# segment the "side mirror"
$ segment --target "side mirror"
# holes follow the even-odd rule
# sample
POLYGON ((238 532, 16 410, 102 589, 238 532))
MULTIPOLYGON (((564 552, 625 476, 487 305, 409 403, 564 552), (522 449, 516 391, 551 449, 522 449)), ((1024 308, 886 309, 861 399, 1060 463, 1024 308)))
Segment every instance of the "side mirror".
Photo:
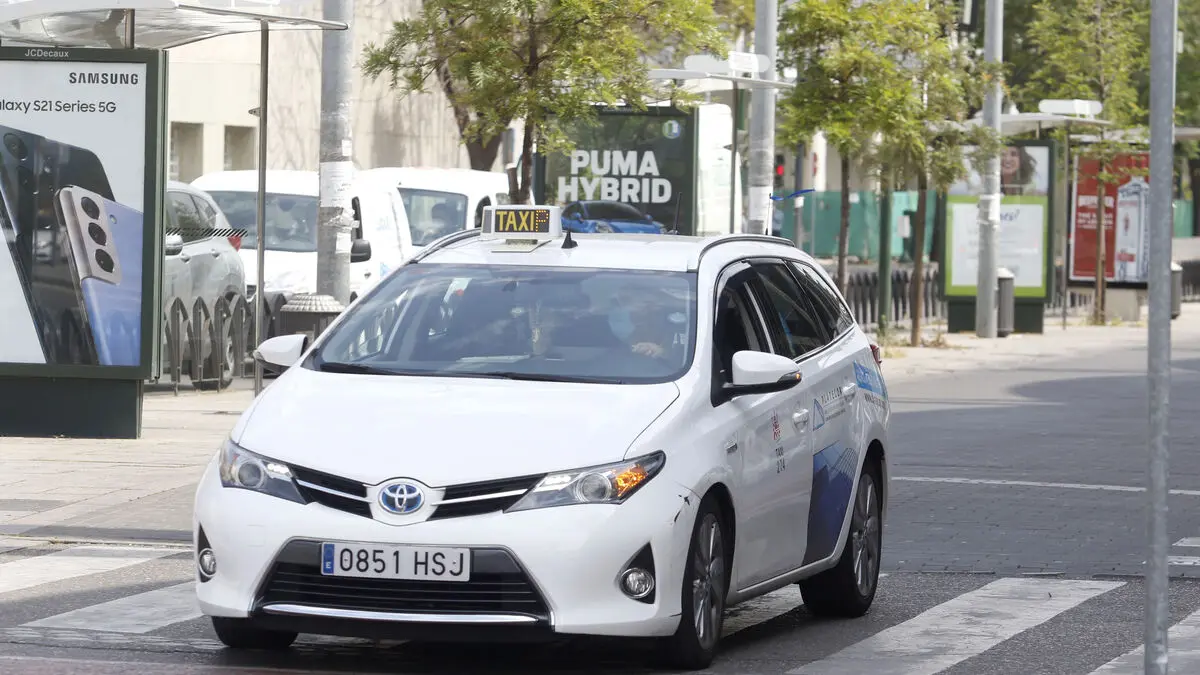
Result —
POLYGON ((165 239, 164 246, 165 256, 173 256, 180 255, 183 250, 184 242, 182 236, 178 234, 168 234, 165 239))
POLYGON ((370 261, 372 255, 371 246, 368 240, 364 239, 357 239, 353 241, 351 249, 351 258, 350 262, 354 263, 370 261))
POLYGON ((773 393, 787 390, 799 384, 801 380, 800 371, 792 360, 776 354, 753 351, 740 351, 734 354, 732 361, 732 384, 725 385, 724 390, 728 398, 746 395, 773 393))
POLYGON ((279 335, 262 342, 253 354, 254 359, 268 369, 280 372, 285 371, 299 361, 309 344, 309 336, 305 334, 279 335))

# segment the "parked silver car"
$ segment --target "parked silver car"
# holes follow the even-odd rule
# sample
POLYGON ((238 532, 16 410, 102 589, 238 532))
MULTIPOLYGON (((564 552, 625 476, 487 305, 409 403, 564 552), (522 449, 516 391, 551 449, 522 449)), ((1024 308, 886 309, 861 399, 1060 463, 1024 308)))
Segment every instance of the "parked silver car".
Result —
MULTIPOLYGON (((217 389, 217 360, 214 356, 208 318, 196 313, 197 299, 201 299, 211 316, 220 298, 225 298, 232 306, 246 295, 245 271, 239 253, 240 239, 214 200, 206 193, 184 182, 168 181, 166 192, 165 258, 162 295, 164 306, 162 371, 170 367, 168 341, 171 337, 171 308, 177 298, 181 302, 189 321, 182 329, 182 374, 191 374, 193 357, 189 334, 200 333, 202 347, 203 380, 192 382, 199 389, 217 389)), ((226 322, 223 341, 225 354, 221 361, 219 385, 225 387, 232 381, 235 365, 231 323, 226 322)))

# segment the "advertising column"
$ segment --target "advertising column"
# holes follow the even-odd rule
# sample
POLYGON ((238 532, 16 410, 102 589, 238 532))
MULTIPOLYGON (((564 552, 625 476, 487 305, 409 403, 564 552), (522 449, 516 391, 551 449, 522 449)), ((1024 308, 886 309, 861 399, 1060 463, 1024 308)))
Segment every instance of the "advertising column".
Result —
MULTIPOLYGON (((1116 156, 1107 167, 1107 173, 1115 175, 1117 180, 1106 182, 1103 210, 1105 219, 1105 279, 1115 288, 1146 288, 1148 268, 1148 184, 1149 153, 1131 153, 1116 156)), ((1080 158, 1077 163, 1077 179, 1071 220, 1069 281, 1074 284, 1091 286, 1095 282, 1097 266, 1096 256, 1098 185, 1099 162, 1092 158, 1080 158)))
POLYGON ((563 225, 575 232, 658 233, 673 231, 683 234, 692 234, 695 181, 692 118, 683 112, 600 110, 597 123, 571 125, 564 130, 574 147, 569 151, 545 156, 544 203, 563 207, 563 225))
POLYGON ((103 50, 9 49, 0 50, 0 226, 6 246, 0 253, 0 312, 6 328, 0 332, 0 368, 12 364, 45 365, 41 375, 127 377, 146 364, 147 338, 155 335, 144 300, 153 296, 155 241, 156 218, 143 217, 154 201, 146 191, 157 184, 147 165, 147 121, 155 106, 155 88, 149 83, 153 62, 143 55, 103 50), (104 368, 132 369, 104 374, 104 368))

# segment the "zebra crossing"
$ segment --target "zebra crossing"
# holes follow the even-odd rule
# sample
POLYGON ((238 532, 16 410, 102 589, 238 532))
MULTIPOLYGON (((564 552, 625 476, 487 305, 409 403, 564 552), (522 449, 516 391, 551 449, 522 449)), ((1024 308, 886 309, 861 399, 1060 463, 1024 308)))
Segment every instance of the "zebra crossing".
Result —
MULTIPOLYGON (((1068 672, 1092 675, 1131 675, 1142 672, 1141 625, 1142 579, 1136 578, 1083 579, 896 573, 882 575, 875 604, 868 616, 849 621, 817 620, 805 612, 799 591, 794 586, 730 609, 725 620, 726 647, 710 672, 728 674, 749 672, 743 665, 753 663, 753 673, 782 675, 858 675, 862 674, 933 675, 939 673, 1068 672), (1001 653, 991 663, 1019 654, 1034 661, 1058 664, 1039 668, 1009 664, 1011 670, 989 668, 988 654, 1001 653)), ((154 654, 166 659, 222 652, 194 598, 191 553, 187 547, 98 544, 61 545, 43 541, 0 537, 0 657, 14 649, 78 647, 154 654)), ((1172 672, 1200 672, 1200 581, 1172 581, 1173 624, 1170 629, 1170 656, 1172 672)), ((293 650, 335 659, 406 648, 404 643, 381 644, 335 637, 301 636, 293 650)))

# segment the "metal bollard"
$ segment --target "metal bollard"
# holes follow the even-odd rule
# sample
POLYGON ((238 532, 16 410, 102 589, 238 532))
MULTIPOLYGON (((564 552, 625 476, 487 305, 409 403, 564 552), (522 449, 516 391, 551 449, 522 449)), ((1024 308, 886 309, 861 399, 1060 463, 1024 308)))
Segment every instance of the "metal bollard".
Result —
POLYGON ((1183 281, 1183 267, 1173 261, 1171 265, 1171 318, 1174 319, 1180 316, 1182 309, 1183 281))
POLYGON ((1013 332, 1015 319, 1015 275, 1006 268, 999 268, 997 272, 997 337, 1006 337, 1013 332))

